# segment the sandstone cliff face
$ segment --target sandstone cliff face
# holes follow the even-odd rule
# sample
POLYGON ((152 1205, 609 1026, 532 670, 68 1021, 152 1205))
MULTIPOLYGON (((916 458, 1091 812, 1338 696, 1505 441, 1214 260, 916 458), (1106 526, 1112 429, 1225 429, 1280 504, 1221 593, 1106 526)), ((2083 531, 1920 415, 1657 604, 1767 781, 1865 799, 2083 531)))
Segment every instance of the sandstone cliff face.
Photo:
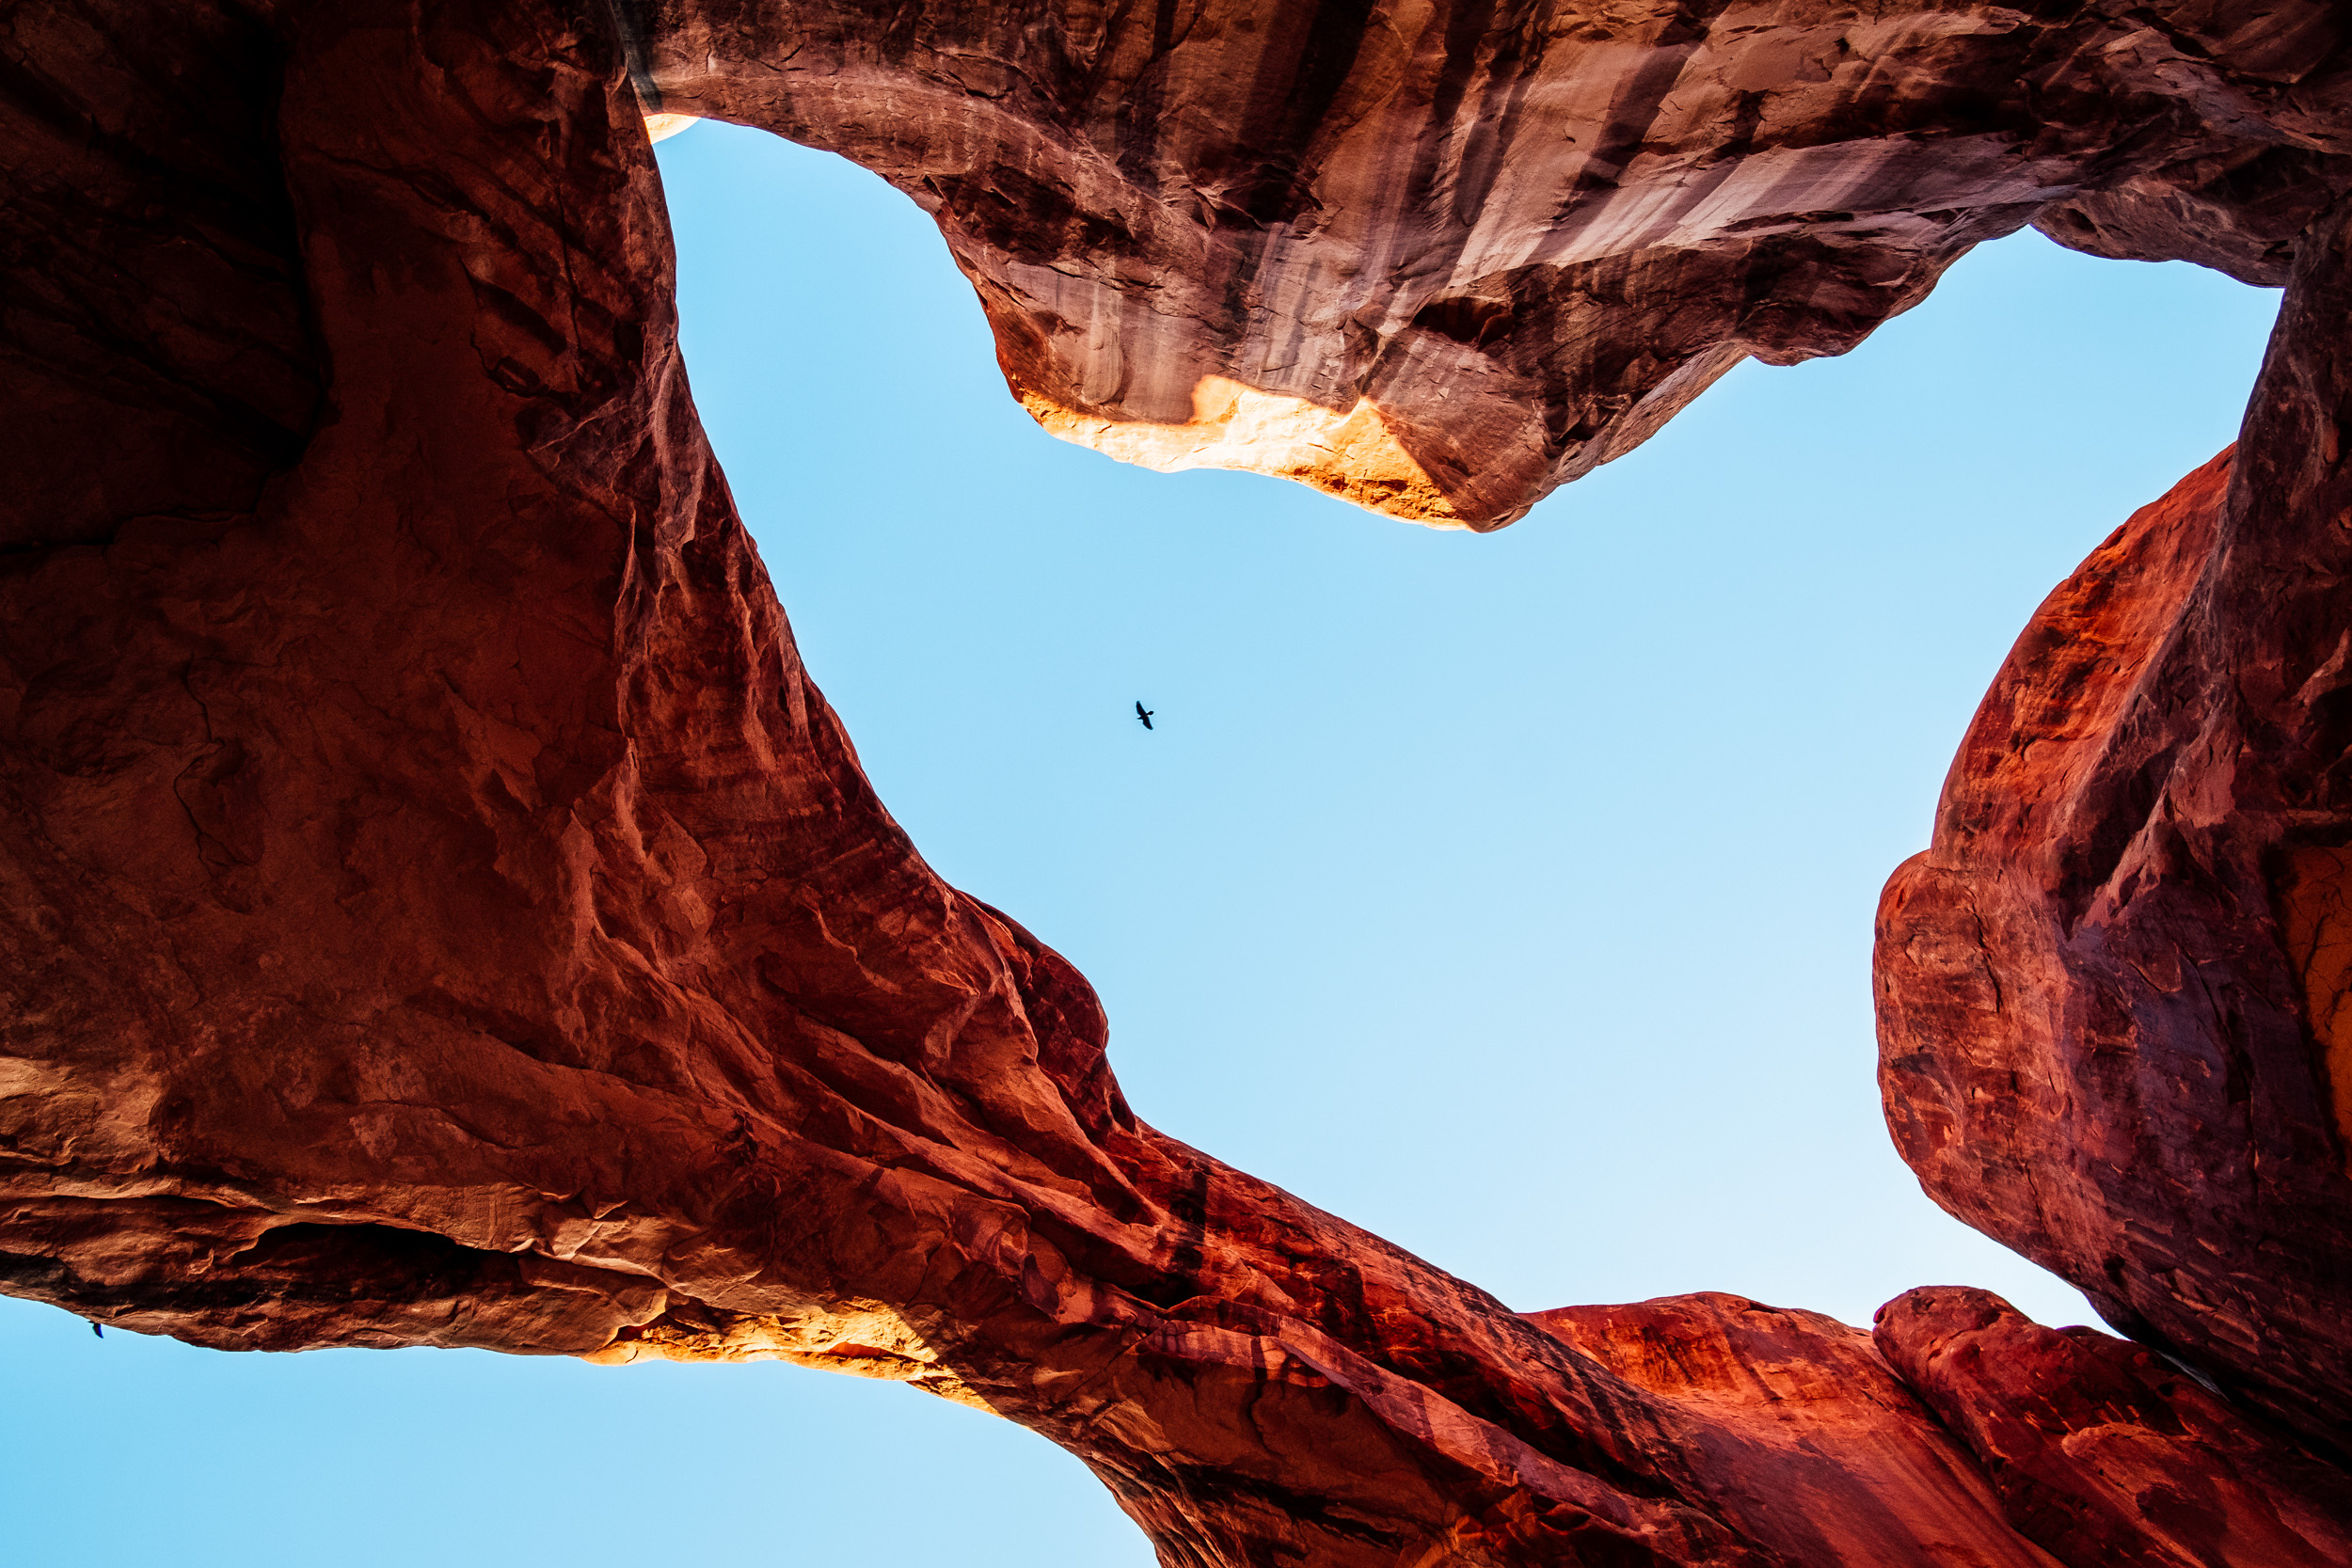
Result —
POLYGON ((2344 1056, 2333 1049, 2344 974, 2335 925, 2346 838, 2342 704, 2352 610, 2344 588, 2351 494, 2341 464, 2352 280, 2342 213, 2307 233, 2241 443, 2131 520, 2042 607, 1986 699, 1948 779, 1933 845, 1892 879, 1881 909, 1878 961, 1884 1101, 1899 1148, 1939 1202, 2083 1286, 2112 1323, 2192 1358, 2323 1443, 2352 1448, 2352 1211, 2344 1155, 2344 1056))
POLYGON ((2086 772, 2064 748, 1971 741, 1936 849, 1889 894, 1890 1101, 1908 1151, 1944 1200, 2100 1287, 2118 1311, 2316 1435, 2343 1415, 2341 1145, 2307 1019, 2333 1030, 2335 578, 2345 265, 2329 199, 2332 15, 1907 10, 1819 24, 1775 12, 1308 11, 1267 13, 667 8, 390 0, 212 12, 66 0, 7 20, 12 278, 0 388, 19 400, 0 597, 0 1289, 217 1346, 459 1344, 601 1358, 778 1356, 913 1384, 1019 1419, 1085 1457, 1174 1564, 2192 1562, 2212 1540, 2342 1547, 2337 1483, 2263 1424, 2110 1348, 2074 1354, 1976 1298, 1892 1312, 1877 1337, 1721 1296, 1519 1317, 1468 1284, 1151 1130, 1120 1097, 1085 982, 1008 917, 942 884, 875 800, 792 642, 694 420, 678 360, 646 107, 724 112, 848 148, 934 204, 993 313, 1017 389, 1107 429, 1186 420, 1330 452, 1317 483, 1486 524, 1657 419, 1736 353, 1834 350, 1909 299, 1973 236, 2072 213, 2110 249, 2196 245, 2258 277, 2293 252, 2292 301, 2225 499, 2212 469, 2094 561, 2083 633, 2028 641, 2007 681, 2124 763, 2086 772), (2084 1446, 2188 1474, 2200 1513, 2123 1501, 2084 1446), (1592 125, 1600 140, 1549 165, 1480 138, 1592 125), (2106 800, 2139 809, 2120 864, 2082 860, 2106 800), (1573 197, 1567 217, 1511 193, 1543 168, 1573 197), (2181 760, 2174 799, 2125 777, 2153 755, 2181 760), (2132 1045, 2083 1066, 2077 1016, 2132 1045), (1781 193, 1667 210, 1701 183, 1781 193), (1973 1350, 1987 1333, 2030 1351, 2023 1369, 1973 1350), (1282 398, 1362 422, 1336 436, 1282 398))
POLYGON ((650 0, 637 7, 639 77, 664 106, 749 122, 840 151, 887 177, 933 214, 989 310, 1014 393, 1054 433, 1150 467, 1228 466, 1293 477, 1395 516, 1480 529, 1507 523, 1551 488, 1631 448, 1744 355, 1781 364, 1844 350, 1919 297, 1971 244, 2037 222, 2057 240, 2107 256, 2189 257, 2264 282, 2282 282, 2294 235, 2351 179, 2342 8, 2310 0, 2260 5, 1821 5, 1813 0, 1635 0, 1611 5, 1264 0, 892 6, 886 24, 856 6, 650 0))

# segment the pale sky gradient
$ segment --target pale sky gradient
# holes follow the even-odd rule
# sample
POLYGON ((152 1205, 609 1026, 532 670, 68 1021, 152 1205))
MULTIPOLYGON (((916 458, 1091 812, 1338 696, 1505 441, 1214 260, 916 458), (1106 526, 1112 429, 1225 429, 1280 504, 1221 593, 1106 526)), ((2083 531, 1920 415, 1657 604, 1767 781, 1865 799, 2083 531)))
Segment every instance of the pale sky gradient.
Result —
MULTIPOLYGON (((1005 395, 977 304, 921 213, 862 170, 757 133, 707 123, 660 147, 679 241, 687 355, 698 402, 818 682, 842 713, 877 786, 936 868, 1073 958, 1104 995, 1119 1076, 1147 1119, 1530 1308, 1718 1288, 1866 1323, 1879 1302, 1916 1283, 1983 1284, 2053 1323, 2087 1319, 2074 1292, 1935 1211, 1891 1151, 1876 1104, 1867 961, 1877 890, 1924 843, 1937 787, 1974 705, 2035 603, 2109 531, 2232 439, 2277 298, 2190 266, 2097 262, 2024 234, 1964 259, 1931 299, 1840 360, 1736 371, 1647 445, 1487 538, 1422 531, 1260 477, 1140 472, 1043 436, 1005 395)), ((0 1511, 21 1560, 70 1568, 467 1568, 535 1563, 1142 1568, 1151 1552, 1076 1463, 1020 1430, 901 1389, 777 1367, 626 1369, 432 1351, 236 1356, 87 1328, 55 1309, 0 1301, 0 1511)))

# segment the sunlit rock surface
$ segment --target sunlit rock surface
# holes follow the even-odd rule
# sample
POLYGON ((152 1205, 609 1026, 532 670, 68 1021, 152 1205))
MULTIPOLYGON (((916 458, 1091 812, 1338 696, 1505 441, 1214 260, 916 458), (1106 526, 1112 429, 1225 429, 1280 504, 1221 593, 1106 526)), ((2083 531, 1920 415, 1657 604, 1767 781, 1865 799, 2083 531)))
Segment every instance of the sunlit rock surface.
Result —
POLYGON ((2352 1450, 2352 1184, 2345 1172, 2344 846, 2352 841, 2345 746, 2352 741, 2352 481, 2341 462, 2352 396, 2352 266, 2341 211, 2306 234, 2240 442, 2121 528, 2037 612, 1981 707, 1948 777, 1931 847, 1895 874, 1880 909, 1878 970, 1883 1102, 1899 1148, 1939 1203, 2083 1287, 2113 1325, 2181 1354, 2325 1446, 2352 1450))
POLYGON ((1907 1292, 1879 1310, 1874 1338, 1887 1362, 1984 1468, 2017 1528, 2068 1562, 2324 1568, 2352 1560, 2352 1478, 2235 1414, 2191 1374, 2157 1354, 2084 1326, 2056 1331, 2033 1324, 1988 1291, 1931 1287, 1907 1292))
POLYGON ((1088 1462, 1174 1564, 2000 1564, 2160 1561, 2241 1539, 2255 1497, 2316 1552, 2337 1549, 2344 1511, 2324 1449, 2345 1413, 2340 997, 2341 519, 2346 259, 2334 215, 2342 52, 2326 8, 1801 13, 1792 9, 756 8, 358 0, 219 9, 63 0, 1 20, 9 212, 0 591, 0 1289, 223 1348, 439 1344, 629 1360, 773 1357, 904 1381, 1025 1423, 1088 1462), (2033 219, 2107 251, 2188 255, 2294 282, 2236 467, 2206 470, 2118 537, 2036 624, 1961 759, 1936 849, 1897 879, 1883 955, 1890 1116, 1939 1198, 2101 1292, 2114 1318, 2223 1385, 2210 1402, 2120 1348, 2072 1359, 1996 1304, 1891 1311, 1877 1335, 1718 1295, 1520 1317, 1473 1287, 1150 1129, 1119 1094, 1092 992, 1010 918, 943 885, 887 816, 805 672, 695 420, 680 366, 649 113, 743 118, 851 151, 934 208, 993 313, 1014 389, 1069 432, 1160 466, 1237 459, 1425 519, 1483 527, 1642 434, 1741 352, 1787 357, 1846 347, 1974 238, 2033 219), (2206 1513, 2114 1490, 2153 1465, 2206 1513), (1986 1334, 2025 1358, 1984 1372, 1986 1334))
POLYGON ((1654 1398, 1645 1415, 1666 1441, 1695 1450, 1697 1466, 1731 1481, 1725 1495, 1751 1520, 1775 1521, 1796 1561, 1809 1562, 2047 1564, 2051 1560, 2008 1525, 1998 1498, 1971 1456, 1878 1355, 1867 1333, 1816 1313, 1782 1310, 1736 1296, 1707 1293, 1613 1307, 1567 1307, 1530 1315, 1549 1332, 1654 1398))

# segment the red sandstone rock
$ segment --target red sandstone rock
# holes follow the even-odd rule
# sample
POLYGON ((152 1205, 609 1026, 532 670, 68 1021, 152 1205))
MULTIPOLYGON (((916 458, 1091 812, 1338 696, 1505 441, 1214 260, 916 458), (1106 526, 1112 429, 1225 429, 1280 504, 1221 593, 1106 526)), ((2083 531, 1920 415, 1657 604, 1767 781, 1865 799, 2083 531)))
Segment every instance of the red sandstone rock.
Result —
POLYGON ((2327 1568, 2352 1560, 2352 1479, 2265 1433, 2159 1356, 2086 1327, 2052 1331, 2030 1323, 1989 1291, 1928 1287, 1895 1299, 1878 1313, 1875 1341, 1905 1381, 1982 1463, 2019 1529, 2076 1568, 2260 1564, 2266 1568, 2327 1568))
MULTIPOLYGON (((1645 429, 1735 352, 1831 351, 1916 294, 1969 238, 2071 211, 2113 249, 2192 245, 2257 274, 2295 248, 2304 332, 2274 358, 2246 551, 2342 514, 2312 420, 2340 404, 2323 360, 2336 261, 2296 220, 2332 188, 2333 12, 2297 4, 2245 18, 1950 11, 1581 14, 1159 8, 1154 14, 901 7, 888 25, 825 9, 636 7, 634 92, 607 7, 361 0, 225 12, 65 0, 3 21, 12 193, 6 388, 13 466, 0 584, 0 1289, 223 1347, 433 1343, 628 1358, 771 1355, 907 1381, 1017 1418, 1084 1456, 1176 1564, 2035 1562, 1993 1519, 1989 1492, 1849 1330, 1720 1298, 1519 1317, 1469 1285, 1150 1130, 1120 1098, 1085 983, 1010 920, 939 882, 876 801, 813 688, 694 420, 674 343, 667 235, 639 115, 652 93, 846 146, 934 204, 993 312, 1016 386, 1080 420, 1158 420, 1209 376, 1216 407, 1277 443, 1314 421, 1267 396, 1370 418, 1311 479, 1374 498, 1402 450, 1453 517, 1484 524, 1645 429), (1570 182, 1565 214, 1513 194, 1522 167, 1570 182), (1545 164, 1525 138, 1590 125, 1599 141, 1545 164), (1550 224, 1597 248, 1534 261, 1550 224)), ((2321 1408, 2333 1297, 2269 1302, 2340 1267, 2315 1185, 2280 1230, 2206 1227, 2178 1186, 2150 1194, 2113 1291, 2183 1344, 2252 1331, 2321 1408), (2148 1247, 2235 1249, 2160 1276, 2148 1247)), ((2231 1157, 2293 1187, 2332 1144, 2265 1100, 2247 1123, 2163 1122, 2152 1169, 2231 1157)), ((1957 1050, 1935 984, 1897 974, 1918 1054, 1957 1050)), ((2026 1162, 2057 1122, 2020 1117, 1968 1158, 2026 1162)), ((2061 992, 2085 960, 2025 946, 2005 956, 2061 992)), ((2084 1209, 2117 1202, 2113 1163, 2061 1173, 2084 1209)), ((2228 604, 2294 606, 2306 578, 2274 574, 2228 604)), ((2315 901, 2307 970, 2333 974, 2328 903, 2315 901)), ((1971 1122, 1920 1158, 1959 1171, 1971 1122)))
POLYGON ((2339 1039, 2345 970, 2337 926, 2352 818, 2344 768, 2352 600, 2352 480, 2340 461, 2352 379, 2352 263, 2342 213, 2306 235, 2241 442, 2119 530, 2038 611, 1981 707, 1948 779, 1932 846, 1891 879, 1881 909, 1878 962, 1884 1104, 1899 1145, 1931 1195, 1959 1216, 2085 1287, 2112 1324, 2188 1357, 2323 1444, 2352 1446, 2352 1198, 2344 1155, 2352 1081, 2339 1039))
POLYGON ((1817 1562, 2047 1564, 2051 1560, 2010 1527, 1977 1463, 1878 1356, 1867 1333, 1819 1314, 1772 1308, 1737 1296, 1705 1293, 1615 1307, 1569 1307, 1531 1314, 1532 1320, 1656 1400, 1648 1416, 1662 1440, 1693 1456, 1695 1469, 1721 1480, 1721 1493, 1734 1515, 1777 1533, 1797 1561, 1817 1562))
POLYGON ((1512 520, 1549 490, 1633 446, 1744 355, 1781 364, 1843 350, 1915 301, 1970 245, 2037 222, 2057 240, 2105 255, 2192 258, 2264 282, 2282 282, 2294 237, 2351 177, 2352 71, 2344 8, 2316 0, 2173 4, 1835 6, 1817 0, 1636 0, 1625 5, 1179 0, 1150 6, 926 3, 892 6, 886 28, 852 7, 715 0, 642 0, 638 73, 663 106, 757 124, 848 154, 930 210, 988 309, 1013 391, 1055 433, 1154 467, 1217 465, 1284 474, 1398 516, 1486 529, 1512 520))

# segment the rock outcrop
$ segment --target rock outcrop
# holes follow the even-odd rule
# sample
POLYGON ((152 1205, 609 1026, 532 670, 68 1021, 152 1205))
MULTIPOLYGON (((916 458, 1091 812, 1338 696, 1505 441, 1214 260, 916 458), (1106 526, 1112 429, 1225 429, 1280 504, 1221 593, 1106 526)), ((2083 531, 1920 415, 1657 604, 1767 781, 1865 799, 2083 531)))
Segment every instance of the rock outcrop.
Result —
POLYGON ((1797 1562, 2046 1564, 2049 1560, 2006 1522, 1998 1497, 1975 1461, 1879 1356, 1867 1333, 1818 1314, 1781 1310, 1735 1296, 1708 1293, 1614 1307, 1568 1307, 1532 1314, 1532 1321, 1652 1398, 1646 1415, 1662 1440, 1689 1453, 1747 1519, 1775 1522, 1789 1555, 1797 1562))
POLYGON ((1633 0, 1627 4, 1237 0, 895 5, 887 26, 841 5, 640 0, 636 67, 661 105, 748 122, 842 152, 886 177, 931 212, 991 314, 1004 372, 1025 405, 1054 433, 1150 467, 1225 466, 1283 475, 1402 517, 1485 530, 1513 520, 1549 490, 1629 450, 1745 355, 1780 364, 1845 350, 1923 294, 1971 245, 2036 223, 2058 241, 2106 256, 2187 257, 2267 284, 2283 281, 2295 236, 2352 178, 2347 18, 2329 3, 1830 6, 1818 0, 1633 0))
POLYGON ((1985 1468, 2017 1528, 2069 1563, 2202 1568, 2258 1563, 2269 1568, 2324 1568, 2352 1560, 2352 1478, 2251 1425, 2181 1370, 2149 1352, 2084 1327, 2055 1331, 2032 1323, 1988 1291, 1934 1288, 1912 1291, 1881 1309, 1874 1338, 1888 1362, 1985 1468))
POLYGON ((1994 683, 1951 769, 1932 846, 1896 873, 1881 906, 1878 963, 1884 1105, 1899 1148, 1939 1203, 2083 1287, 2111 1323, 2191 1360, 2322 1444, 2352 1449, 2352 1195, 2344 1150, 2352 1085, 2337 1039, 2346 974, 2339 915, 2352 812, 2344 773, 2352 664, 2352 479, 2340 461, 2352 401, 2352 209, 2307 232, 2240 443, 2130 520, 2043 604, 1994 683))
POLYGON ((2346 620, 2336 603, 2345 259, 2334 199, 2342 57, 2329 8, 2009 10, 1269 7, 837 8, 433 0, 164 8, 65 0, 0 20, 11 218, 3 355, 12 470, 0 562, 0 1289, 220 1347, 439 1344, 629 1359, 774 1356, 912 1384, 1009 1416, 1083 1456, 1174 1563, 2040 1564, 2194 1560, 2217 1540, 2340 1549, 2345 1509, 2322 1444, 2343 1418, 2341 1142, 2312 1028, 2335 1029, 2334 772, 2346 620), (2193 253, 2262 277, 2292 265, 2290 303, 2240 454, 2135 524, 2028 639, 1956 771, 1945 832, 1889 895, 1889 1101, 1907 1150, 1945 1202, 2101 1289, 2120 1323, 2226 1378, 2249 1412, 2081 1331, 2052 1346, 1982 1297, 1897 1304, 1877 1336, 1721 1296, 1519 1316, 1471 1286, 1149 1128, 1120 1096, 1086 983, 1009 918, 941 883, 887 816, 814 688, 693 417, 678 356, 647 110, 743 118, 851 151, 936 210, 996 322, 1008 373, 1034 408, 1143 457, 1245 454, 1393 511, 1485 527, 1645 432, 1737 355, 1834 352, 1909 300, 1968 242, 2032 219, 2117 253, 2193 253), (2183 1505, 2118 1479, 2178 1468, 2183 1505))

